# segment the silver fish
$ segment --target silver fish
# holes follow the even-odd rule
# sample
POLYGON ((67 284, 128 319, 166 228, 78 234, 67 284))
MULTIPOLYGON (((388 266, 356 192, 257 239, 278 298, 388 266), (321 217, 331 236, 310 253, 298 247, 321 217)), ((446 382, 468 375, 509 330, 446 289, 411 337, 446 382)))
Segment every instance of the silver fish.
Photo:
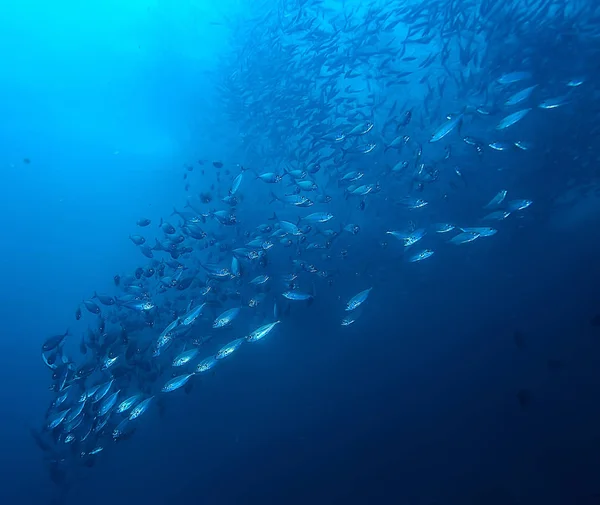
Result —
POLYGON ((464 232, 452 238, 449 242, 453 244, 458 245, 468 243, 473 241, 480 237, 480 234, 476 232, 464 232))
POLYGON ((503 118, 496 127, 497 130, 505 129, 513 125, 523 119, 532 109, 530 108, 526 108, 515 112, 503 118))
POLYGON ((484 206, 485 209, 491 209, 500 206, 505 199, 507 194, 507 190, 500 190, 490 201, 487 205, 484 206))
POLYGON ((245 342, 245 338, 239 338, 227 344, 220 349, 215 356, 215 360, 220 360, 226 358, 234 352, 245 342))
POLYGON ((173 363, 172 362, 173 367, 179 367, 184 365, 191 361, 198 355, 199 351, 197 348, 194 348, 183 352, 174 358, 173 363))
POLYGON ((213 324, 213 328, 222 328, 231 324, 233 320, 237 317, 241 309, 237 307, 235 308, 229 309, 220 314, 215 320, 213 324))
POLYGON ((272 323, 267 324, 260 327, 256 330, 249 334, 246 338, 246 342, 255 342, 263 338, 271 332, 276 325, 280 323, 279 320, 272 323))
POLYGON ((429 141, 431 143, 437 142, 441 140, 454 130, 461 122, 463 118, 463 114, 458 114, 448 119, 445 123, 435 130, 431 137, 429 141))
POLYGON ((165 383, 161 390, 163 392, 171 392, 176 390, 180 388, 185 385, 194 374, 192 373, 190 374, 181 375, 171 379, 165 383))
POLYGON ((129 420, 133 420, 139 417, 146 412, 150 405, 154 397, 155 396, 151 396, 141 402, 133 408, 129 416, 129 420))
POLYGON ((516 93, 509 97, 505 103, 505 105, 510 106, 516 105, 527 99, 535 89, 539 85, 535 84, 516 93))
POLYGON ((348 311, 353 311, 361 305, 366 301, 370 293, 373 288, 369 288, 360 292, 354 296, 347 302, 345 310, 348 311))

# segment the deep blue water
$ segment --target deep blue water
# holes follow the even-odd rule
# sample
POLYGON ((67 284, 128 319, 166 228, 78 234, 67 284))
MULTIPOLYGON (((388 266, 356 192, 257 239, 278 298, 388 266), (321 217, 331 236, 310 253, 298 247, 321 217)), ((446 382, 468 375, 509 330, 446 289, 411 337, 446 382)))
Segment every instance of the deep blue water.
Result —
MULTIPOLYGON (((268 33, 290 33, 290 22, 301 34, 336 16, 362 26, 373 12, 387 20, 399 16, 404 5, 304 2, 163 2, 41 3, 31 0, 0 6, 1 81, 0 110, 2 248, 1 351, 2 415, 0 422, 0 503, 99 503, 314 504, 395 503, 403 505, 600 504, 600 434, 600 329, 593 319, 600 310, 598 162, 600 11, 587 1, 523 3, 521 16, 509 17, 510 6, 494 14, 506 35, 474 38, 469 50, 480 55, 462 70, 457 45, 451 45, 450 74, 468 76, 454 82, 439 63, 415 72, 401 88, 385 84, 402 78, 383 73, 388 65, 409 66, 398 57, 409 24, 367 36, 336 24, 344 35, 333 48, 304 53, 300 49, 334 37, 329 31, 271 39, 268 33), (290 258, 303 258, 332 275, 333 282, 300 273, 300 288, 314 290, 314 303, 293 305, 273 335, 243 348, 213 374, 196 378, 190 394, 177 391, 143 415, 131 440, 105 442, 91 469, 68 458, 68 493, 48 478, 48 461, 31 438, 29 428, 41 429, 52 398, 50 373, 40 358, 40 347, 47 337, 71 329, 65 349, 80 365, 79 340, 98 320, 86 310, 79 322, 72 315, 94 292, 121 295, 112 278, 151 264, 127 238, 142 231, 150 244, 165 237, 157 225, 200 194, 212 190, 215 199, 203 211, 228 208, 220 202, 241 166, 246 166, 235 228, 206 224, 218 245, 185 239, 195 250, 179 260, 193 269, 195 258, 230 266, 231 252, 274 214, 292 222, 309 212, 327 210, 335 216, 335 230, 353 222, 361 225, 359 235, 344 234, 324 253, 274 243, 266 269, 251 267, 238 285, 243 301, 223 301, 223 309, 240 304, 249 296, 247 280, 265 271, 275 278, 263 310, 244 308, 237 326, 223 330, 209 352, 272 319, 273 305, 284 289, 275 280, 291 268, 290 258), (534 108, 514 129, 535 147, 528 151, 474 153, 460 138, 471 134, 488 142, 504 112, 492 111, 492 118, 466 111, 464 125, 438 145, 427 141, 448 116, 481 104, 498 106, 510 94, 493 83, 501 74, 530 69, 542 99, 559 96, 568 80, 583 75, 585 82, 569 94, 570 103, 553 111, 534 108), (410 264, 402 245, 384 232, 454 220, 481 227, 482 207, 503 187, 514 198, 532 199, 531 207, 499 224, 497 235, 455 247, 440 241, 433 231, 422 240, 436 252, 430 260, 410 264), (334 62, 361 73, 359 78, 340 77, 339 89, 365 87, 356 99, 372 112, 377 150, 363 158, 331 158, 320 140, 303 138, 304 132, 329 132, 364 119, 316 91, 326 86, 310 72, 321 54, 330 59, 320 75, 334 73, 334 62), (323 168, 313 178, 333 199, 308 211, 268 200, 289 190, 287 177, 277 185, 264 184, 251 175, 304 166, 317 159, 323 168), (440 178, 418 191, 409 178, 393 179, 388 168, 405 157, 413 163, 416 143, 423 146, 423 159, 439 168, 440 178), (412 142, 400 155, 381 148, 392 139, 382 128, 395 101, 414 111, 407 130, 412 142), (366 171, 365 183, 380 183, 382 190, 366 197, 364 211, 336 180, 352 168, 366 171), (369 286, 374 288, 354 325, 340 327, 347 299, 369 286), (410 213, 396 203, 409 193, 430 202, 421 214, 410 213), (141 216, 153 220, 147 232, 134 225, 141 216), (543 40, 558 40, 566 55, 545 46, 543 40), (383 47, 393 47, 395 63, 385 62, 383 47), (430 72, 431 99, 419 72, 430 72), (452 146, 451 161, 443 161, 446 146, 452 146), (456 179, 454 167, 460 167, 465 181, 456 179), (519 402, 519 391, 527 391, 527 402, 519 402), (571 21, 578 8, 587 16, 571 21), (506 39, 507 49, 491 46, 506 39)), ((436 38, 413 47, 417 62, 441 48, 436 38)), ((448 12, 474 12, 471 5, 439 0, 429 6, 447 5, 448 12)), ((461 40, 471 40, 467 19, 454 16, 461 40)), ((170 321, 163 316, 142 335, 155 337, 170 321)), ((153 302, 166 305, 180 292, 153 294, 153 302)), ((179 303, 198 299, 195 284, 179 303)), ((200 323, 209 332, 212 313, 200 323)), ((493 29, 484 23, 477 37, 493 29)))

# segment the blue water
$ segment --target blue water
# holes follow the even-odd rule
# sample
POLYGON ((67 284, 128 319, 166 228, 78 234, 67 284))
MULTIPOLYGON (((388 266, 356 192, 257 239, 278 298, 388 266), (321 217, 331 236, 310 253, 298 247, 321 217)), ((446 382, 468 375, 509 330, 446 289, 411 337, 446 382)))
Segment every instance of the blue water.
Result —
MULTIPOLYGON (((156 225, 190 197, 219 184, 209 161, 203 178, 197 160, 221 160, 234 175, 240 164, 262 173, 282 166, 294 147, 281 148, 275 136, 236 119, 233 91, 225 85, 253 25, 279 22, 274 14, 259 22, 256 16, 276 7, 239 1, 169 3, 164 1, 44 2, 28 0, 0 6, 0 174, 2 230, 1 364, 2 415, 0 419, 0 504, 87 503, 320 504, 388 503, 406 505, 599 504, 600 410, 600 329, 590 322, 598 312, 600 199, 593 192, 598 178, 597 107, 599 89, 596 45, 567 72, 565 59, 555 65, 562 81, 584 72, 588 89, 553 121, 537 116, 519 131, 537 146, 533 152, 512 152, 502 159, 487 153, 481 162, 455 147, 456 159, 469 176, 468 186, 445 202, 446 178, 422 194, 434 202, 426 220, 440 221, 440 213, 464 221, 481 216, 481 207, 503 186, 516 198, 532 198, 533 207, 488 241, 456 247, 439 246, 433 259, 412 265, 403 259, 401 246, 384 235, 409 220, 390 200, 400 195, 386 189, 369 200, 364 214, 332 184, 334 200, 328 209, 345 222, 360 223, 361 234, 346 238, 324 263, 336 274, 334 283, 318 282, 314 304, 293 308, 274 336, 244 349, 214 375, 201 378, 189 395, 177 394, 147 413, 132 439, 106 445, 92 468, 69 463, 70 490, 63 495, 48 477, 47 467, 27 428, 42 426, 51 398, 49 373, 40 358, 40 345, 49 336, 70 329, 76 337, 69 345, 74 355, 80 336, 97 321, 85 311, 81 322, 72 317, 77 306, 96 291, 116 294, 113 275, 125 275, 148 263, 127 237, 141 231, 134 224, 142 215, 154 221, 148 239, 160 238, 156 225), (341 328, 344 304, 353 294, 375 285, 357 323, 341 328), (532 401, 520 406, 517 393, 527 389, 532 401), (184 191, 185 165, 195 166, 184 191), (515 345, 515 331, 525 337, 525 348, 515 345)), ((248 177, 238 212, 240 230, 253 229, 277 211, 279 218, 295 221, 300 211, 268 203, 271 187, 248 177)), ((466 101, 456 93, 439 101, 439 114, 422 115, 418 128, 428 135, 466 101)), ((415 82, 396 94, 420 106, 427 90, 415 82)), ((272 272, 288 262, 293 251, 281 248, 272 254, 272 272)), ((531 46, 528 57, 541 62, 543 47, 531 46)), ((382 171, 388 157, 361 166, 382 171)), ((349 13, 354 5, 348 1, 330 6, 349 13)), ((444 146, 424 146, 440 156, 444 146)), ((268 67, 267 56, 251 64, 268 67)), ((238 337, 235 330, 219 343, 238 337)), ((265 97, 259 107, 271 110, 265 97)))

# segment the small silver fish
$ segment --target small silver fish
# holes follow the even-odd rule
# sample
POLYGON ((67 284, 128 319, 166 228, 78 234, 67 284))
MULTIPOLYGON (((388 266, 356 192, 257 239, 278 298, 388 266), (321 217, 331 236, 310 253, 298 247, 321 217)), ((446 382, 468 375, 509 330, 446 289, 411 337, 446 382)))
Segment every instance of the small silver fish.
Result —
POLYGON ((199 351, 196 347, 183 352, 174 358, 172 365, 174 367, 179 367, 184 365, 191 361, 198 355, 199 351))
POLYGON ((255 342, 263 338, 271 332, 276 325, 280 323, 279 320, 272 323, 266 324, 260 327, 256 330, 249 334, 246 338, 246 342, 255 342))
POLYGON ((245 338, 239 338, 227 344, 220 349, 215 356, 215 360, 220 360, 225 358, 229 356, 234 352, 245 342, 245 338))
POLYGON ((240 310, 239 306, 235 308, 229 309, 220 314, 215 320, 213 324, 213 328, 222 328, 230 325, 234 319, 238 316, 240 310))
POLYGON ((211 356, 204 359, 197 365, 196 369, 196 373, 203 373, 208 371, 214 367, 217 363, 218 361, 212 356, 211 356))
POLYGON ((115 412, 119 414, 125 412, 131 408, 142 398, 142 394, 135 394, 126 399, 119 404, 115 412))
POLYGON ((434 253, 434 251, 430 249, 426 249, 424 250, 419 252, 410 257, 409 257, 408 261, 411 262, 416 262, 424 260, 431 257, 434 253))
POLYGON ((129 420, 133 420, 139 417, 144 413, 146 412, 150 405, 154 397, 155 396, 152 396, 144 400, 134 407, 129 416, 129 420))
POLYGON ((467 243, 472 242, 478 238, 479 238, 480 234, 475 232, 464 232, 452 238, 449 242, 456 245, 459 245, 467 243))
POLYGON ((369 288, 360 292, 354 296, 347 302, 345 310, 348 311, 353 311, 361 305, 366 301, 370 293, 373 288, 369 288))
POLYGON ((523 119, 532 109, 530 108, 526 108, 510 114, 502 119, 496 127, 497 130, 505 129, 513 125, 523 119))
POLYGON ((500 190, 489 202, 488 204, 483 207, 486 209, 491 209, 500 206, 505 199, 507 194, 507 190, 500 190))
POLYGON ((181 375, 171 379, 165 383, 161 390, 163 392, 171 392, 176 390, 180 388, 185 385, 194 374, 192 373, 190 374, 181 375))

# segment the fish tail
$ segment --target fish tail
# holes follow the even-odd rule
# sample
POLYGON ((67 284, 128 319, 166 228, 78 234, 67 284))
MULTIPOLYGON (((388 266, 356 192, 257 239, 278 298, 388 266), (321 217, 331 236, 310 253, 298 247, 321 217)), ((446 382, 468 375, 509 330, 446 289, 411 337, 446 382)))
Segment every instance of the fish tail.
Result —
POLYGON ((171 216, 178 215, 180 214, 174 206, 173 209, 173 213, 172 211, 171 216))
POLYGON ((161 217, 159 225, 159 228, 162 227, 163 222, 163 218, 161 217))
POLYGON ((278 200, 278 198, 273 191, 270 191, 271 199, 269 202, 269 204, 270 204, 278 200))
POLYGON ((279 219, 276 214, 277 213, 273 212, 273 216, 270 218, 268 218, 268 220, 273 221, 279 221, 279 219))

